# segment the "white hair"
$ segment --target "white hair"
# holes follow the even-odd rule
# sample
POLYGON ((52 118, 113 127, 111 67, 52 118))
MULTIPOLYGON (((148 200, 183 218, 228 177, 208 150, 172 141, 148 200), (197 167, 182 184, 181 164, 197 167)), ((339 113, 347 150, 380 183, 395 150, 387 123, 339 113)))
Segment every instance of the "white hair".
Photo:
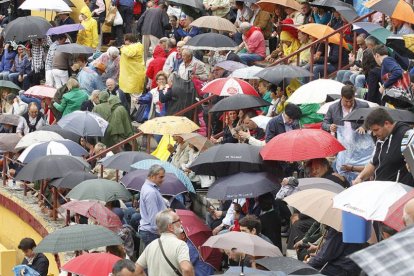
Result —
POLYGON ((118 57, 120 52, 119 53, 119 49, 113 46, 112 46, 108 48, 107 51, 108 55, 115 58, 118 57))

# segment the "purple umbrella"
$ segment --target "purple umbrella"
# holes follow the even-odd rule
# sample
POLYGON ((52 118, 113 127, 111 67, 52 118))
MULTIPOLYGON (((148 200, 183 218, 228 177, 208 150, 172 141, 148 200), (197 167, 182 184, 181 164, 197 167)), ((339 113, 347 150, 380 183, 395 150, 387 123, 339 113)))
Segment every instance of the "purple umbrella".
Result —
POLYGON ((46 35, 51 35, 62 34, 71 32, 76 31, 82 30, 85 28, 81 25, 83 24, 66 24, 68 25, 64 25, 56 27, 51 28, 47 31, 46 35))
POLYGON ((242 63, 234 61, 227 60, 216 64, 216 66, 224 69, 231 72, 235 71, 235 70, 244 68, 248 67, 248 66, 242 63))

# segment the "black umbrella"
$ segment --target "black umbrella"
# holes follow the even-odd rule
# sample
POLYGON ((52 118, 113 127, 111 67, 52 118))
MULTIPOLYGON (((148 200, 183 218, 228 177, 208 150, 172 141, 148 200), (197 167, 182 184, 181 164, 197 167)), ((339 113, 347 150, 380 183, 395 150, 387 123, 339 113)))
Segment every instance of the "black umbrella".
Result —
POLYGON ((221 145, 214 146, 200 154, 190 167, 191 170, 200 175, 208 175, 220 177, 240 172, 258 172, 264 170, 263 161, 259 153, 261 147, 258 147, 246 144, 238 144, 229 143, 221 145))
POLYGON ((200 34, 195 36, 188 41, 184 46, 194 50, 210 50, 214 51, 227 50, 233 50, 238 46, 232 39, 227 36, 221 34, 215 33, 206 33, 200 34))
POLYGON ((76 7, 73 2, 72 2, 69 0, 62 0, 70 7, 76 7))
POLYGON ((272 174, 264 172, 251 172, 249 173, 242 172, 220 178, 208 189, 207 197, 220 200, 230 200, 240 198, 254 198, 266 193, 276 190, 280 188, 280 186, 277 181, 277 178, 272 174))
MULTIPOLYGON (((376 107, 378 108, 382 108, 386 110, 391 116, 395 121, 399 121, 409 123, 414 123, 414 113, 406 110, 397 109, 393 109, 382 107, 376 107)), ((344 121, 350 121, 363 122, 368 115, 374 110, 376 109, 372 108, 360 108, 353 111, 342 119, 344 121)))
POLYGON ((71 140, 75 142, 79 142, 80 140, 80 136, 75 133, 72 132, 61 128, 59 125, 55 124, 56 125, 46 125, 40 128, 39 129, 39 130, 50 131, 54 132, 62 136, 63 138, 71 140))
POLYGON ((357 18, 359 17, 357 13, 354 8, 350 5, 348 6, 336 6, 335 9, 338 13, 340 13, 343 18, 345 18, 348 22, 352 22, 357 18))
POLYGON ((311 7, 312 6, 317 6, 326 7, 335 8, 338 6, 346 6, 344 7, 352 6, 342 1, 338 0, 316 0, 312 2, 310 2, 311 7))
POLYGON ((3 34, 5 41, 25 41, 38 38, 42 38, 46 36, 46 33, 52 26, 47 20, 42 17, 36 16, 27 16, 25 17, 19 17, 9 23, 5 28, 3 34))
POLYGON ((218 102, 211 108, 209 112, 220 112, 227 111, 244 109, 262 107, 271 105, 270 103, 264 100, 260 97, 242 94, 236 94, 236 95, 223 99, 218 102))
POLYGON ((285 79, 289 79, 301 77, 310 77, 312 74, 307 70, 301 67, 293 65, 288 65, 280 64, 282 65, 278 65, 266 68, 257 73, 255 76, 256 77, 263 79, 274 84, 278 84, 281 82, 285 79))
POLYGON ((405 46, 405 42, 402 35, 391 35, 393 36, 389 36, 386 40, 386 45, 394 50, 399 54, 402 56, 412 59, 414 59, 414 53, 405 46))
POLYGON ((72 189, 80 183, 86 180, 92 179, 96 179, 99 178, 95 175, 88 172, 80 171, 73 171, 60 178, 55 179, 50 182, 51 185, 58 188, 63 188, 72 189))
POLYGON ((170 3, 175 6, 185 7, 186 6, 194 8, 198 10, 204 10, 203 0, 169 0, 166 2, 170 3))
POLYGON ((282 271, 290 275, 294 274, 297 275, 313 275, 318 274, 318 271, 309 265, 302 262, 296 259, 291 258, 287 257, 265 257, 267 258, 257 259, 256 263, 271 271, 273 270, 282 271))
POLYGON ((0 124, 5 124, 10 125, 17 126, 22 118, 22 117, 17 115, 11 114, 1 114, 0 117, 0 124))
POLYGON ((15 147, 19 141, 20 141, 21 137, 19 134, 13 133, 0 133, 0 152, 14 152, 18 151, 15 148, 15 147))
POLYGON ((93 48, 82 45, 75 43, 71 43, 67 44, 59 45, 56 49, 57 52, 61 52, 71 54, 83 54, 90 55, 96 52, 95 51, 93 48))
POLYGON ((116 154, 109 157, 102 161, 102 165, 105 167, 120 170, 127 172, 131 171, 132 170, 131 165, 137 162, 148 159, 153 159, 157 160, 157 158, 152 155, 149 154, 144 152, 139 152, 127 151, 125 152, 120 152, 116 154))

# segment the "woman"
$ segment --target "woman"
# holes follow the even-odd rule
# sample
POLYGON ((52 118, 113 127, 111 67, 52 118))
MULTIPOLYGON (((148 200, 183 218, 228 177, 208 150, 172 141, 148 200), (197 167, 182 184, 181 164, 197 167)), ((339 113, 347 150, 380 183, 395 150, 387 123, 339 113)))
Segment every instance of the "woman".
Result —
POLYGON ((98 67, 99 64, 103 64, 104 71, 101 76, 103 82, 105 83, 108 78, 113 79, 117 81, 119 79, 120 53, 118 48, 112 46, 108 48, 107 52, 104 53, 97 58, 93 63, 93 67, 98 67))
POLYGON ((77 42, 79 44, 90 47, 95 48, 98 46, 99 42, 97 21, 96 20, 92 18, 92 15, 90 9, 86 6, 85 6, 81 9, 81 13, 79 16, 79 20, 84 28, 85 29, 79 30, 76 43, 77 42))
POLYGON ((62 112, 62 116, 64 116, 73 112, 81 109, 81 106, 84 101, 88 100, 88 95, 86 91, 82 89, 79 88, 79 83, 76 79, 72 78, 70 78, 66 84, 69 91, 63 95, 63 97, 61 103, 54 102, 53 105, 58 111, 62 112))
POLYGON ((216 140, 213 136, 209 139, 215 144, 236 143, 238 143, 238 139, 236 139, 233 135, 233 130, 237 125, 239 120, 238 113, 236 110, 232 110, 234 111, 229 111, 225 113, 224 113, 223 117, 224 115, 225 126, 223 130, 223 136, 217 139, 216 140))
MULTIPOLYGON (((275 60, 283 58, 292 54, 300 48, 301 44, 297 38, 297 34, 296 30, 287 27, 282 30, 280 34, 280 46, 268 56, 267 55, 266 60, 270 62, 274 62, 275 60)), ((297 57, 295 56, 289 59, 288 62, 290 64, 296 64, 297 57)), ((285 24, 293 24, 292 19, 287 19, 281 22, 285 24)))
POLYGON ((163 96, 171 90, 169 85, 167 84, 168 78, 166 73, 162 71, 161 71, 159 72, 158 72, 155 78, 156 87, 151 90, 150 93, 152 96, 152 103, 155 114, 154 113, 155 117, 158 117, 165 116, 167 111, 167 105, 164 97, 163 96), (162 94, 161 96, 159 95, 162 94))
POLYGON ((29 56, 27 55, 25 47, 23 45, 19 45, 17 49, 17 55, 15 56, 14 63, 12 67, 8 76, 9 80, 13 82, 18 85, 22 85, 21 84, 25 78, 27 82, 28 80, 27 76, 31 71, 31 61, 29 60, 29 56))
MULTIPOLYGON (((311 47, 307 49, 300 52, 299 61, 299 66, 303 66, 309 63, 310 62, 311 52, 311 47)), ((307 46, 312 42, 312 38, 307 34, 303 32, 299 31, 298 32, 298 39, 301 45, 299 49, 299 50, 307 46)))

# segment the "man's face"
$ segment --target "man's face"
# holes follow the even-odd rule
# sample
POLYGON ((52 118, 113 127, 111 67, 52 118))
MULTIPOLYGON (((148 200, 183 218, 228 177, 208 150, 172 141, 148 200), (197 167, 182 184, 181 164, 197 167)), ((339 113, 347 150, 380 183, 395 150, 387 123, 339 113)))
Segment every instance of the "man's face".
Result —
POLYGON ((225 71, 223 68, 219 67, 214 67, 213 72, 212 70, 213 76, 216 80, 216 78, 221 78, 223 75, 225 71))
POLYGON ((381 58, 380 60, 381 57, 377 52, 374 56, 374 58, 377 64, 380 66, 382 65, 381 58))
POLYGON ((23 250, 23 252, 25 256, 25 257, 30 258, 32 258, 34 255, 34 253, 32 249, 26 249, 28 250, 23 250))
POLYGON ((240 227, 240 231, 246 233, 253 234, 251 235, 256 235, 256 230, 254 227, 251 232, 248 228, 249 227, 241 226, 240 227))
POLYGON ((169 22, 172 27, 176 27, 177 25, 177 19, 173 18, 174 17, 170 17, 169 22))
POLYGON ((134 276, 138 275, 137 272, 131 272, 126 268, 122 269, 119 273, 117 273, 112 276, 134 276))
POLYGON ((285 124, 290 125, 292 125, 294 121, 295 120, 291 118, 285 113, 283 113, 284 118, 285 120, 285 124))
POLYGON ((325 166, 318 162, 312 162, 310 168, 310 172, 309 172, 311 177, 321 177, 326 174, 327 170, 325 166))
POLYGON ((370 127, 370 129, 373 135, 378 139, 382 141, 383 141, 388 137, 391 132, 393 124, 387 121, 384 124, 384 126, 382 126, 375 124, 370 127))
POLYGON ((150 180, 158 186, 161 186, 164 180, 165 176, 165 171, 163 171, 161 170, 158 174, 150 177, 150 180))
POLYGON ((249 130, 253 130, 257 128, 257 126, 254 122, 254 121, 251 120, 250 117, 246 116, 243 122, 244 122, 244 124, 249 130))
POLYGON ((185 51, 182 55, 183 61, 189 63, 187 62, 191 62, 192 58, 191 54, 190 54, 186 52, 185 51))
POLYGON ((32 106, 32 108, 31 106, 28 112, 31 118, 36 118, 38 114, 38 108, 36 106, 32 106))
POLYGON ((115 87, 115 82, 110 80, 107 80, 106 82, 106 86, 108 90, 112 91, 115 87))
POLYGON ((347 109, 351 109, 353 107, 354 103, 355 99, 354 101, 354 97, 353 97, 350 99, 344 98, 346 97, 341 97, 341 102, 343 106, 347 109))

